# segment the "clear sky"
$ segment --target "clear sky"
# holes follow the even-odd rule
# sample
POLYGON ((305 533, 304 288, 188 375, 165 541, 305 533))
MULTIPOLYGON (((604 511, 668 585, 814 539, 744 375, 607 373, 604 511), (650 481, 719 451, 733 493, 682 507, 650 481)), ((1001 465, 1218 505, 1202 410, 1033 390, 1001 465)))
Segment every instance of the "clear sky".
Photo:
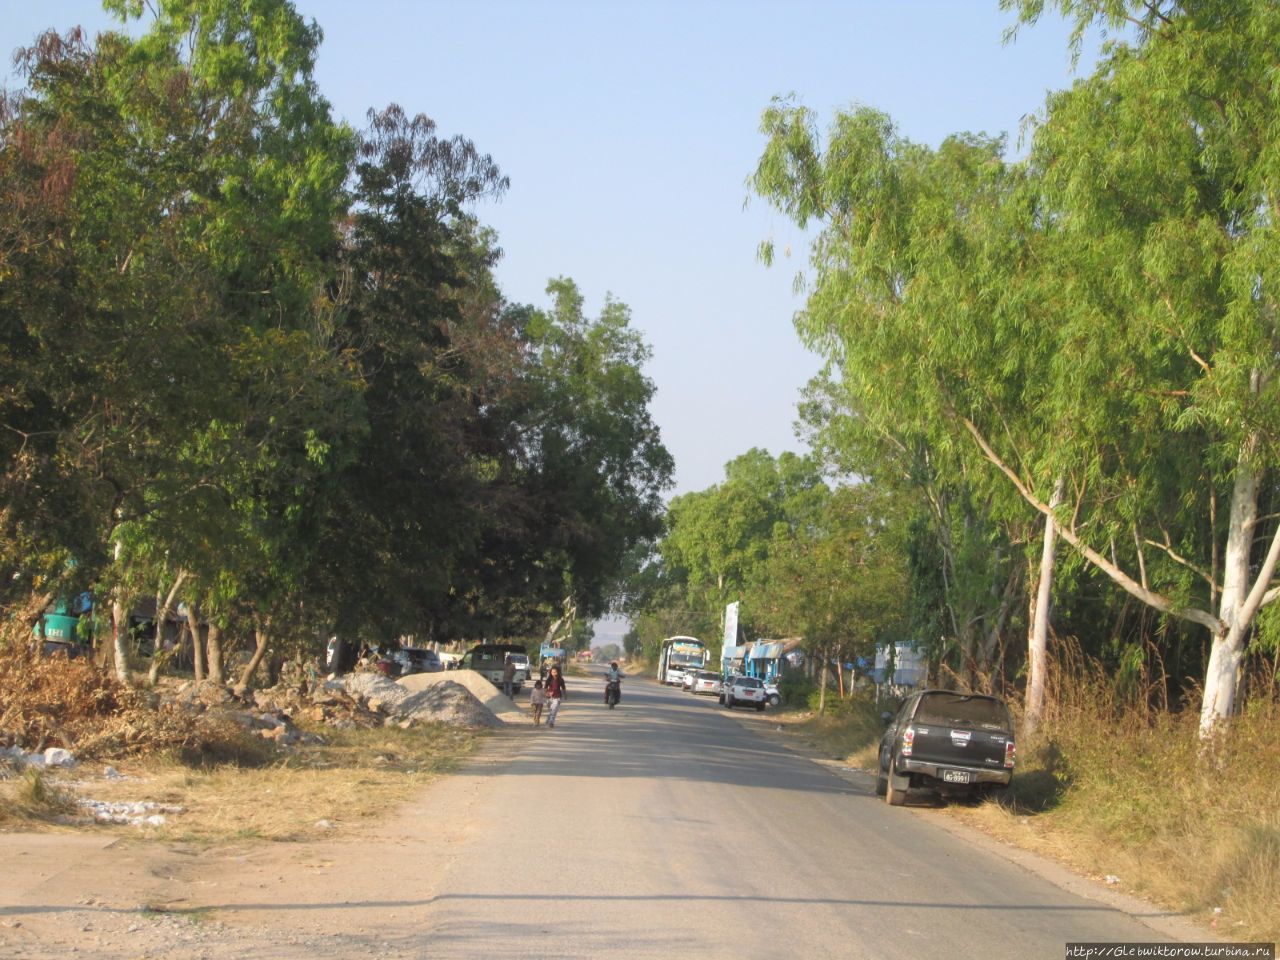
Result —
MULTIPOLYGON (((567 274, 579 283, 593 312, 609 291, 626 303, 655 354, 648 370, 658 389, 653 412, 677 464, 675 493, 704 488, 720 480, 725 462, 753 447, 800 450, 792 430, 798 391, 819 366, 794 337, 792 278, 805 261, 804 239, 757 201, 744 210, 747 178, 762 147, 758 117, 773 95, 793 92, 826 121, 836 109, 858 102, 886 110, 910 138, 933 144, 957 130, 1017 133, 1023 116, 1039 109, 1047 89, 1068 85, 1072 75, 1065 23, 1050 17, 1006 46, 1001 35, 1013 19, 991 0, 543 0, 294 0, 302 14, 317 21, 326 35, 317 66, 317 82, 339 116, 360 127, 367 109, 393 102, 435 118, 443 135, 463 134, 495 159, 512 180, 509 194, 477 211, 498 232, 505 254, 497 273, 508 299, 542 304, 548 278, 567 274), (792 259, 767 271, 755 258, 756 245, 768 235, 795 248, 792 259)), ((7 54, 47 27, 101 29, 111 23, 95 0, 0 0, 0 47, 7 54)))

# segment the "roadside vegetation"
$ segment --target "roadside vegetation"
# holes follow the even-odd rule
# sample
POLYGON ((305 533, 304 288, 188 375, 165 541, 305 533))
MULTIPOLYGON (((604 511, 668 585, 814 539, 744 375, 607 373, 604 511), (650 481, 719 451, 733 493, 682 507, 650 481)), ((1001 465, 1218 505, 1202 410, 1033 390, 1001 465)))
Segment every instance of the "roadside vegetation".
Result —
POLYGON ((360 131, 337 121, 312 75, 322 33, 284 0, 147 4, 107 0, 121 20, 144 19, 135 32, 35 36, 14 56, 19 87, 0 94, 0 654, 20 654, 57 611, 64 641, 80 643, 126 686, 148 686, 173 669, 244 692, 283 657, 315 657, 334 636, 340 645, 539 637, 563 609, 589 621, 607 608, 626 555, 658 535, 672 463, 650 415, 649 351, 625 304, 608 296, 593 312, 569 277, 548 278, 546 303, 513 303, 497 286, 498 238, 479 219, 484 204, 509 188, 496 162, 471 142, 393 104, 370 110, 360 131))
POLYGON ((385 812, 475 750, 482 734, 464 727, 418 723, 405 730, 366 710, 346 727, 295 718, 303 734, 286 746, 264 738, 246 722, 245 704, 229 699, 224 706, 196 709, 176 692, 183 685, 168 681, 155 691, 138 691, 91 663, 29 656, 0 658, 0 727, 35 754, 48 745, 72 748, 76 763, 71 769, 43 768, 9 751, 0 752, 0 830, 82 827, 138 833, 140 827, 96 823, 82 800, 127 804, 152 803, 182 811, 165 816, 164 825, 144 827, 147 837, 198 842, 244 839, 292 840, 346 827, 385 812))
POLYGON ((394 726, 340 729, 317 726, 312 732, 320 741, 278 750, 240 731, 213 745, 204 758, 176 752, 147 752, 116 761, 110 778, 99 775, 100 763, 74 771, 43 771, 32 768, 0 780, 0 830, 82 828, 93 822, 92 812, 79 805, 82 799, 121 804, 152 803, 171 811, 160 826, 94 824, 91 829, 164 840, 208 844, 239 840, 293 841, 331 834, 382 816, 473 752, 483 734, 455 726, 428 724, 405 730, 394 726))

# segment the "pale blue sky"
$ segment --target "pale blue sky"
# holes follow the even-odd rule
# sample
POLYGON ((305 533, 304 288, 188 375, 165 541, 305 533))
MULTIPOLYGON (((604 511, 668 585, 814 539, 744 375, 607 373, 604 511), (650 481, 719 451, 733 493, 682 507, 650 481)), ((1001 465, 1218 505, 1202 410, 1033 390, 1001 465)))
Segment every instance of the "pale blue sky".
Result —
MULTIPOLYGON (((1047 89, 1065 86, 1072 77, 1064 23, 1050 17, 1006 46, 1000 38, 1011 17, 993 0, 751 2, 747 0, 473 0, 467 3, 401 0, 295 0, 299 10, 326 33, 317 68, 318 83, 339 115, 359 127, 367 108, 393 102, 436 119, 444 135, 465 134, 512 178, 508 196, 478 211, 497 230, 505 255, 497 273, 509 299, 542 303, 547 278, 564 273, 579 282, 593 311, 609 291, 626 303, 655 354, 648 371, 659 387, 653 411, 677 465, 677 494, 718 482, 725 462, 752 447, 799 450, 792 428, 798 391, 819 366, 793 335, 791 278, 804 259, 803 238, 757 201, 744 211, 745 183, 762 146, 758 118, 772 95, 794 92, 826 121, 834 110, 858 101, 888 111, 908 137, 933 144, 954 130, 1011 132, 1015 140, 1023 116, 1039 109, 1047 89), (766 271, 754 258, 758 242, 768 234, 796 248, 792 261, 766 271)), ((0 0, 0 48, 7 54, 47 26, 101 28, 110 22, 94 0, 0 0)))

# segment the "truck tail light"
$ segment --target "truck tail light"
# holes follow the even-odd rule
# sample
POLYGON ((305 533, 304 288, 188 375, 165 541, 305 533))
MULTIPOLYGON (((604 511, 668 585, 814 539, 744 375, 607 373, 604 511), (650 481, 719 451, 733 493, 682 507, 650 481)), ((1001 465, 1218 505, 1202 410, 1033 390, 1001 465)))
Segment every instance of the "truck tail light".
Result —
POLYGON ((1015 764, 1015 758, 1016 750, 1014 741, 1011 739, 1006 742, 1004 767, 1012 769, 1015 764))
POLYGON ((911 756, 912 754, 915 731, 913 727, 909 726, 904 729, 903 734, 902 746, 900 752, 901 756, 911 756))

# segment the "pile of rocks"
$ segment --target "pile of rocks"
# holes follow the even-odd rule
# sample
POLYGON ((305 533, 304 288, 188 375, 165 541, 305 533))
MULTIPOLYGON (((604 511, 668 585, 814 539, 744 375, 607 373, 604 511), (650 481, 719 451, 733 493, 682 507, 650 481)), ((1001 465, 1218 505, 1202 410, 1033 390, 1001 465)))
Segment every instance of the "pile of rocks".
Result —
POLYGON ((185 808, 174 805, 142 801, 128 802, 112 802, 89 799, 82 799, 78 802, 92 817, 95 822, 157 827, 164 826, 167 821, 167 816, 183 813, 185 808))
POLYGON ((461 685, 450 681, 444 681, 416 692, 379 674, 371 673, 354 673, 341 679, 326 682, 325 689, 337 685, 379 713, 383 713, 404 727, 417 722, 432 722, 471 727, 499 727, 504 723, 470 691, 461 685))
POLYGON ((73 768, 77 762, 73 754, 68 750, 58 747, 50 747, 42 752, 27 753, 17 745, 0 749, 0 763, 18 770, 33 767, 38 769, 51 768, 73 768))
POLYGON ((400 678, 396 683, 412 693, 420 692, 440 683, 456 683, 467 689, 492 713, 505 724, 531 723, 531 716, 508 697, 483 675, 477 671, 464 669, 454 669, 446 672, 420 673, 400 678))

